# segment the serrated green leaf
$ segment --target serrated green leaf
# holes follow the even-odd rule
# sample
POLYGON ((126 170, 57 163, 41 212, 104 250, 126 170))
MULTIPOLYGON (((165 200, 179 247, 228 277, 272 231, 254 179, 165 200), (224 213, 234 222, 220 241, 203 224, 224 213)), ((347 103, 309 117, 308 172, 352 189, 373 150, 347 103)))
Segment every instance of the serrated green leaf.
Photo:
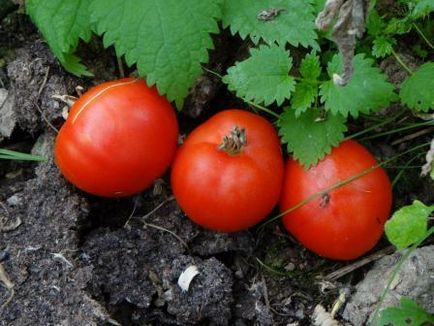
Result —
POLYGON ((296 85, 293 95, 291 103, 292 108, 295 110, 296 117, 298 117, 309 108, 311 107, 312 103, 314 103, 317 97, 318 93, 318 82, 317 80, 321 73, 321 69, 319 60, 318 56, 314 53, 309 53, 301 62, 299 70, 303 80, 296 85))
POLYGON ((390 220, 387 221, 385 225, 385 232, 388 239, 398 250, 406 248, 421 239, 426 235, 428 226, 428 216, 434 211, 434 207, 429 207, 423 204, 422 202, 415 200, 412 205, 405 206, 394 213, 390 220))
POLYGON ((53 52, 62 64, 66 70, 78 76, 91 74, 87 70, 85 66, 79 63, 80 59, 72 54, 75 50, 78 44, 79 39, 89 42, 91 35, 91 28, 88 9, 89 1, 85 0, 27 0, 26 7, 27 12, 42 34, 53 52))
POLYGON ((387 24, 383 32, 385 34, 389 34, 393 35, 397 34, 400 35, 408 33, 410 31, 412 22, 407 15, 406 17, 402 18, 392 18, 387 24))
POLYGON ((379 326, 386 326, 390 325, 397 326, 420 326, 425 324, 423 323, 434 323, 434 316, 426 311, 415 302, 407 297, 401 297, 399 307, 390 307, 385 309, 381 311, 380 316, 378 323, 379 326))
POLYGON ((288 74, 292 66, 292 59, 284 47, 273 44, 269 46, 263 45, 257 49, 253 48, 250 53, 251 57, 243 61, 228 69, 228 74, 223 77, 223 82, 227 83, 229 89, 236 92, 237 96, 249 101, 254 101, 255 103, 268 105, 276 101, 279 106, 284 100, 290 98, 291 94, 295 86, 295 82, 293 77, 288 74))
POLYGON ((374 40, 373 43, 372 54, 377 58, 383 58, 389 55, 393 52, 393 45, 397 43, 394 39, 380 36, 374 40))
POLYGON ((96 23, 96 30, 98 34, 104 34, 103 40, 106 47, 113 44, 118 56, 124 55, 128 65, 136 64, 140 75, 146 78, 148 85, 156 84, 159 92, 167 96, 169 100, 175 100, 180 107, 190 88, 201 73, 201 63, 209 62, 208 49, 214 48, 210 33, 218 33, 218 27, 217 20, 221 17, 220 0, 204 0, 200 1, 188 0, 143 1, 129 0, 107 0, 103 1, 93 0, 90 8, 92 21, 96 23))
POLYGON ((434 108, 434 62, 428 62, 419 67, 413 74, 404 81, 401 87, 400 94, 401 101, 410 108, 419 111, 427 112, 429 110, 434 108))
POLYGON ((427 15, 434 11, 434 0, 420 0, 416 1, 412 1, 413 7, 412 5, 411 15, 413 19, 417 19, 427 15))
POLYGON ((85 76, 90 77, 94 75, 89 71, 88 71, 86 66, 82 64, 80 58, 71 53, 67 53, 65 54, 64 55, 64 60, 62 63, 64 68, 69 72, 77 76, 85 76))
POLYGON ((308 80, 311 81, 316 81, 320 75, 321 74, 321 70, 319 58, 315 53, 310 53, 305 56, 300 65, 300 73, 303 78, 308 80))
POLYGON ((318 93, 318 85, 303 81, 296 84, 296 85, 293 97, 292 96, 291 105, 292 109, 295 110, 296 117, 298 117, 304 112, 311 107, 317 97, 318 93))
POLYGON ((379 35, 383 35, 386 24, 384 20, 379 15, 377 10, 373 9, 371 11, 370 9, 367 19, 366 26, 368 34, 375 37, 379 35))
POLYGON ((286 108, 282 114, 278 122, 279 129, 279 133, 282 138, 282 142, 287 143, 288 152, 293 153, 294 158, 298 160, 305 168, 315 164, 331 151, 332 147, 338 145, 344 138, 344 133, 347 129, 345 124, 345 120, 342 116, 329 114, 324 121, 319 121, 320 113, 319 109, 313 109, 306 112, 297 118, 295 112, 292 108, 286 108))
MULTIPOLYGON (((322 102, 325 103, 325 109, 335 114, 339 113, 346 117, 350 114, 354 117, 358 117, 359 113, 367 113, 388 106, 395 97, 393 90, 394 86, 386 81, 386 76, 380 72, 378 68, 372 66, 374 60, 365 58, 363 54, 359 54, 354 57, 353 62, 354 71, 353 76, 349 83, 345 86, 334 85, 333 80, 328 81, 324 83, 320 86, 320 93, 322 102)), ((340 73, 342 69, 342 61, 341 56, 335 55, 328 66, 328 70, 329 76, 333 79, 334 73, 340 73)))
POLYGON ((223 7, 223 25, 225 28, 229 26, 232 33, 234 34, 238 33, 244 40, 248 35, 256 45, 261 38, 268 43, 272 43, 276 42, 281 45, 288 43, 295 46, 301 45, 305 47, 319 48, 316 41, 317 36, 314 22, 315 18, 312 0, 302 1, 272 0, 260 0, 256 1, 246 0, 225 0, 223 7), (272 19, 268 21, 264 21, 257 18, 258 14, 264 11, 272 9, 285 9, 272 19))

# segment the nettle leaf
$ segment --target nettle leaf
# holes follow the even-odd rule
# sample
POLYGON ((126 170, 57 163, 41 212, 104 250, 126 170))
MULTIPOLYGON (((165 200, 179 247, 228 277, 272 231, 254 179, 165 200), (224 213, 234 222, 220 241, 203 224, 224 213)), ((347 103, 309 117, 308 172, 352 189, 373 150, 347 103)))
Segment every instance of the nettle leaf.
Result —
MULTIPOLYGON (((327 81, 320 86, 321 101, 325 104, 325 109, 335 114, 339 113, 346 117, 350 114, 354 117, 358 117, 359 113, 367 113, 388 106, 395 97, 393 90, 394 86, 386 81, 386 76, 381 73, 379 69, 373 66, 373 60, 366 58, 363 54, 359 54, 354 57, 353 62, 354 72, 351 81, 345 86, 334 85, 333 80, 327 81)), ((333 79, 334 74, 341 72, 342 68, 342 61, 340 55, 335 55, 328 66, 328 70, 329 76, 333 79)))
POLYGON ((72 54, 75 50, 80 39, 88 42, 91 37, 91 28, 88 9, 89 1, 85 0, 48 0, 28 0, 26 3, 26 9, 28 14, 36 25, 48 43, 50 48, 68 72, 78 76, 90 76, 92 75, 80 61, 78 57, 72 54))
POLYGON ((273 44, 269 46, 263 45, 258 48, 252 48, 250 53, 251 57, 243 61, 228 69, 228 74, 223 77, 223 82, 227 83, 229 89, 236 92, 237 96, 249 101, 253 101, 258 104, 262 103, 268 105, 276 101, 279 106, 284 100, 290 98, 292 90, 294 92, 295 83, 294 78, 288 74, 292 66, 292 59, 284 47, 273 44))
POLYGON ((309 80, 310 81, 317 81, 317 80, 321 73, 321 68, 319 58, 315 53, 311 53, 306 55, 304 59, 302 61, 299 68, 301 76, 305 79, 309 80))
POLYGON ((381 37, 381 36, 377 38, 373 41, 373 43, 372 54, 377 58, 383 58, 389 55, 393 52, 393 45, 397 44, 396 43, 394 39, 386 37, 381 37))
POLYGON ((434 62, 428 62, 419 67, 414 73, 403 82, 400 92, 401 101, 410 108, 419 111, 427 112, 429 110, 434 108, 434 62))
POLYGON ((426 235, 428 226, 428 217, 434 210, 434 206, 429 207, 423 204, 422 202, 415 200, 412 205, 405 206, 394 213, 390 220, 387 221, 385 225, 385 232, 388 239, 398 250, 404 249, 415 243, 421 239, 426 235))
POLYGON ((385 21, 381 18, 377 10, 375 9, 371 9, 368 14, 367 20, 366 23, 366 28, 369 35, 374 36, 382 35, 384 33, 384 29, 386 25, 385 21))
POLYGON ((261 38, 268 43, 276 42, 282 45, 289 43, 294 46, 298 46, 300 44, 305 47, 319 48, 316 40, 314 7, 312 6, 313 0, 299 1, 275 0, 260 0, 256 1, 246 0, 225 0, 223 7, 223 25, 225 28, 229 26, 232 33, 234 34, 238 33, 244 40, 248 35, 256 45, 261 38), (279 10, 279 14, 272 19, 267 21, 258 19, 258 15, 265 10, 269 10, 274 9, 279 10))
POLYGON ((434 0, 420 0, 418 1, 411 1, 411 15, 413 19, 415 19, 423 17, 429 14, 434 11, 434 0))
POLYGON ((217 20, 221 17, 220 0, 204 0, 200 1, 188 0, 143 1, 127 0, 108 0, 102 1, 94 0, 90 7, 92 21, 96 23, 96 32, 103 35, 104 46, 114 45, 118 56, 125 55, 125 59, 128 65, 136 64, 140 75, 146 78, 148 85, 156 84, 160 93, 165 94, 171 100, 175 100, 178 106, 182 106, 183 101, 192 85, 201 72, 201 63, 209 62, 208 49, 214 48, 210 33, 218 33, 218 27, 217 20))
POLYGON ((400 303, 398 307, 390 307, 385 309, 381 311, 379 320, 378 321, 378 325, 381 326, 393 325, 394 326, 420 326, 425 324, 425 323, 429 324, 434 323, 434 316, 426 311, 415 302, 408 298, 403 296, 400 300, 400 303))
POLYGON ((318 93, 318 86, 309 82, 301 81, 296 85, 293 97, 292 96, 291 105, 292 109, 295 110, 295 114, 297 118, 304 112, 310 108, 315 101, 317 97, 318 93))
POLYGON ((292 107, 296 112, 297 117, 302 113, 312 106, 316 99, 318 94, 318 82, 317 80, 321 73, 321 69, 319 59, 317 55, 313 53, 307 55, 302 61, 299 70, 303 80, 296 85, 294 94, 291 103, 292 107))
POLYGON ((316 109, 309 110, 297 118, 295 112, 292 108, 286 108, 282 114, 278 122, 279 132, 283 142, 287 144, 288 152, 293 153, 294 158, 298 160, 303 166, 307 168, 312 165, 316 164, 319 160, 323 159, 326 154, 330 153, 333 146, 337 146, 344 138, 344 133, 347 129, 345 122, 345 118, 339 115, 328 114, 325 120, 320 119, 320 111, 316 109))

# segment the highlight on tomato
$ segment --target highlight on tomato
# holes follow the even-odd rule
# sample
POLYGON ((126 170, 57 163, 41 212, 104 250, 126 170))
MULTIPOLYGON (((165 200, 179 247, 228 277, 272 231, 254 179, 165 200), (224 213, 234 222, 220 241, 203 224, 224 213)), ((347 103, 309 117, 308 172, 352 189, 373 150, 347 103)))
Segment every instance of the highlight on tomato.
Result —
POLYGON ((199 225, 212 230, 227 232, 233 232, 246 229, 256 224, 268 215, 278 201, 282 183, 284 165, 278 136, 272 124, 260 116, 249 112, 237 109, 230 109, 220 112, 198 127, 186 138, 184 143, 178 150, 173 163, 171 174, 171 183, 174 195, 178 203, 189 218, 199 225))
MULTIPOLYGON (((392 187, 384 168, 378 167, 368 173, 334 190, 327 192, 285 215, 283 221, 285 228, 306 247, 321 256, 338 260, 348 260, 357 258, 364 254, 374 247, 383 234, 384 225, 389 216, 392 202, 392 187)), ((298 204, 305 199, 351 177, 354 177, 375 166, 377 162, 371 153, 360 144, 351 140, 343 142, 315 166, 308 169, 303 168, 297 161, 290 159, 286 164, 282 193, 280 201, 280 211, 284 212, 298 204)))
POLYGON ((161 177, 170 164, 177 148, 178 124, 174 110, 166 98, 159 95, 155 87, 148 87, 144 80, 129 78, 107 82, 92 88, 76 101, 72 107, 68 116, 57 137, 55 145, 55 159, 58 166, 65 178, 82 190, 92 194, 108 197, 127 196, 142 191, 151 185, 155 179, 161 177))

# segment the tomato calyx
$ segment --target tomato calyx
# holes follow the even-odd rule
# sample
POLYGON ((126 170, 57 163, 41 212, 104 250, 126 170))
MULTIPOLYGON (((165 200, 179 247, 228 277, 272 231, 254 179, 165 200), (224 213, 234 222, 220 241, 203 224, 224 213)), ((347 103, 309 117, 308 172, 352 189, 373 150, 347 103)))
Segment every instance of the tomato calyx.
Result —
POLYGON ((241 153, 243 149, 247 144, 246 130, 235 125, 233 126, 228 135, 225 135, 221 143, 219 144, 218 149, 224 151, 232 156, 241 153))

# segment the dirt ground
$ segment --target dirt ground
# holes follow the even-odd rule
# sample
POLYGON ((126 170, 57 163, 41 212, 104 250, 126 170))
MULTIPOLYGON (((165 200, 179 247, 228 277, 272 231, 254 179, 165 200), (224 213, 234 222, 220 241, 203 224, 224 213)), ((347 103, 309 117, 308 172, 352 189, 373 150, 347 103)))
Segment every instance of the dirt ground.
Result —
MULTIPOLYGON (((311 317, 316 304, 322 304, 328 311, 341 293, 346 293, 349 300, 372 267, 372 262, 336 278, 327 276, 353 263, 349 262, 335 262, 320 258, 298 245, 278 223, 236 234, 225 234, 206 231, 193 224, 183 214, 172 197, 167 177, 162 179, 150 190, 131 198, 109 200, 94 197, 80 192, 62 178, 53 161, 52 148, 57 129, 61 127, 63 103, 52 97, 57 94, 74 94, 77 84, 87 88, 101 81, 119 78, 118 64, 111 49, 103 50, 98 40, 80 47, 80 54, 95 73, 95 78, 82 80, 64 72, 25 15, 15 12, 0 21, 0 88, 7 92, 8 105, 2 104, 0 111, 0 147, 40 154, 50 159, 44 163, 0 162, 0 281, 0 325, 238 325, 312 325, 311 317), (201 272, 193 280, 188 291, 182 291, 177 282, 181 273, 192 264, 201 272)), ((204 75, 191 92, 184 112, 180 114, 181 132, 186 133, 218 109, 223 107, 244 106, 225 89, 215 77, 204 75)), ((395 208, 407 203, 416 198, 427 203, 434 203, 433 183, 417 178, 418 171, 405 174, 396 188, 395 208)), ((212 53, 210 68, 220 72, 247 53, 247 46, 235 37, 224 34, 216 39, 216 51, 212 53)), ((390 156, 404 149, 406 145, 390 146, 387 137, 367 144, 379 158, 390 156)), ((394 62, 384 62, 382 67, 392 80, 402 77, 394 62)), ((371 253, 389 252, 387 241, 383 239, 371 253)), ((363 121, 349 124, 355 130, 363 129, 363 121)), ((391 168, 388 172, 393 178, 399 171, 391 168)), ((365 320, 370 311, 364 311, 364 316, 354 320, 365 320)), ((426 290, 434 292, 432 281, 426 290)), ((336 318, 341 319, 342 308, 336 318)))

